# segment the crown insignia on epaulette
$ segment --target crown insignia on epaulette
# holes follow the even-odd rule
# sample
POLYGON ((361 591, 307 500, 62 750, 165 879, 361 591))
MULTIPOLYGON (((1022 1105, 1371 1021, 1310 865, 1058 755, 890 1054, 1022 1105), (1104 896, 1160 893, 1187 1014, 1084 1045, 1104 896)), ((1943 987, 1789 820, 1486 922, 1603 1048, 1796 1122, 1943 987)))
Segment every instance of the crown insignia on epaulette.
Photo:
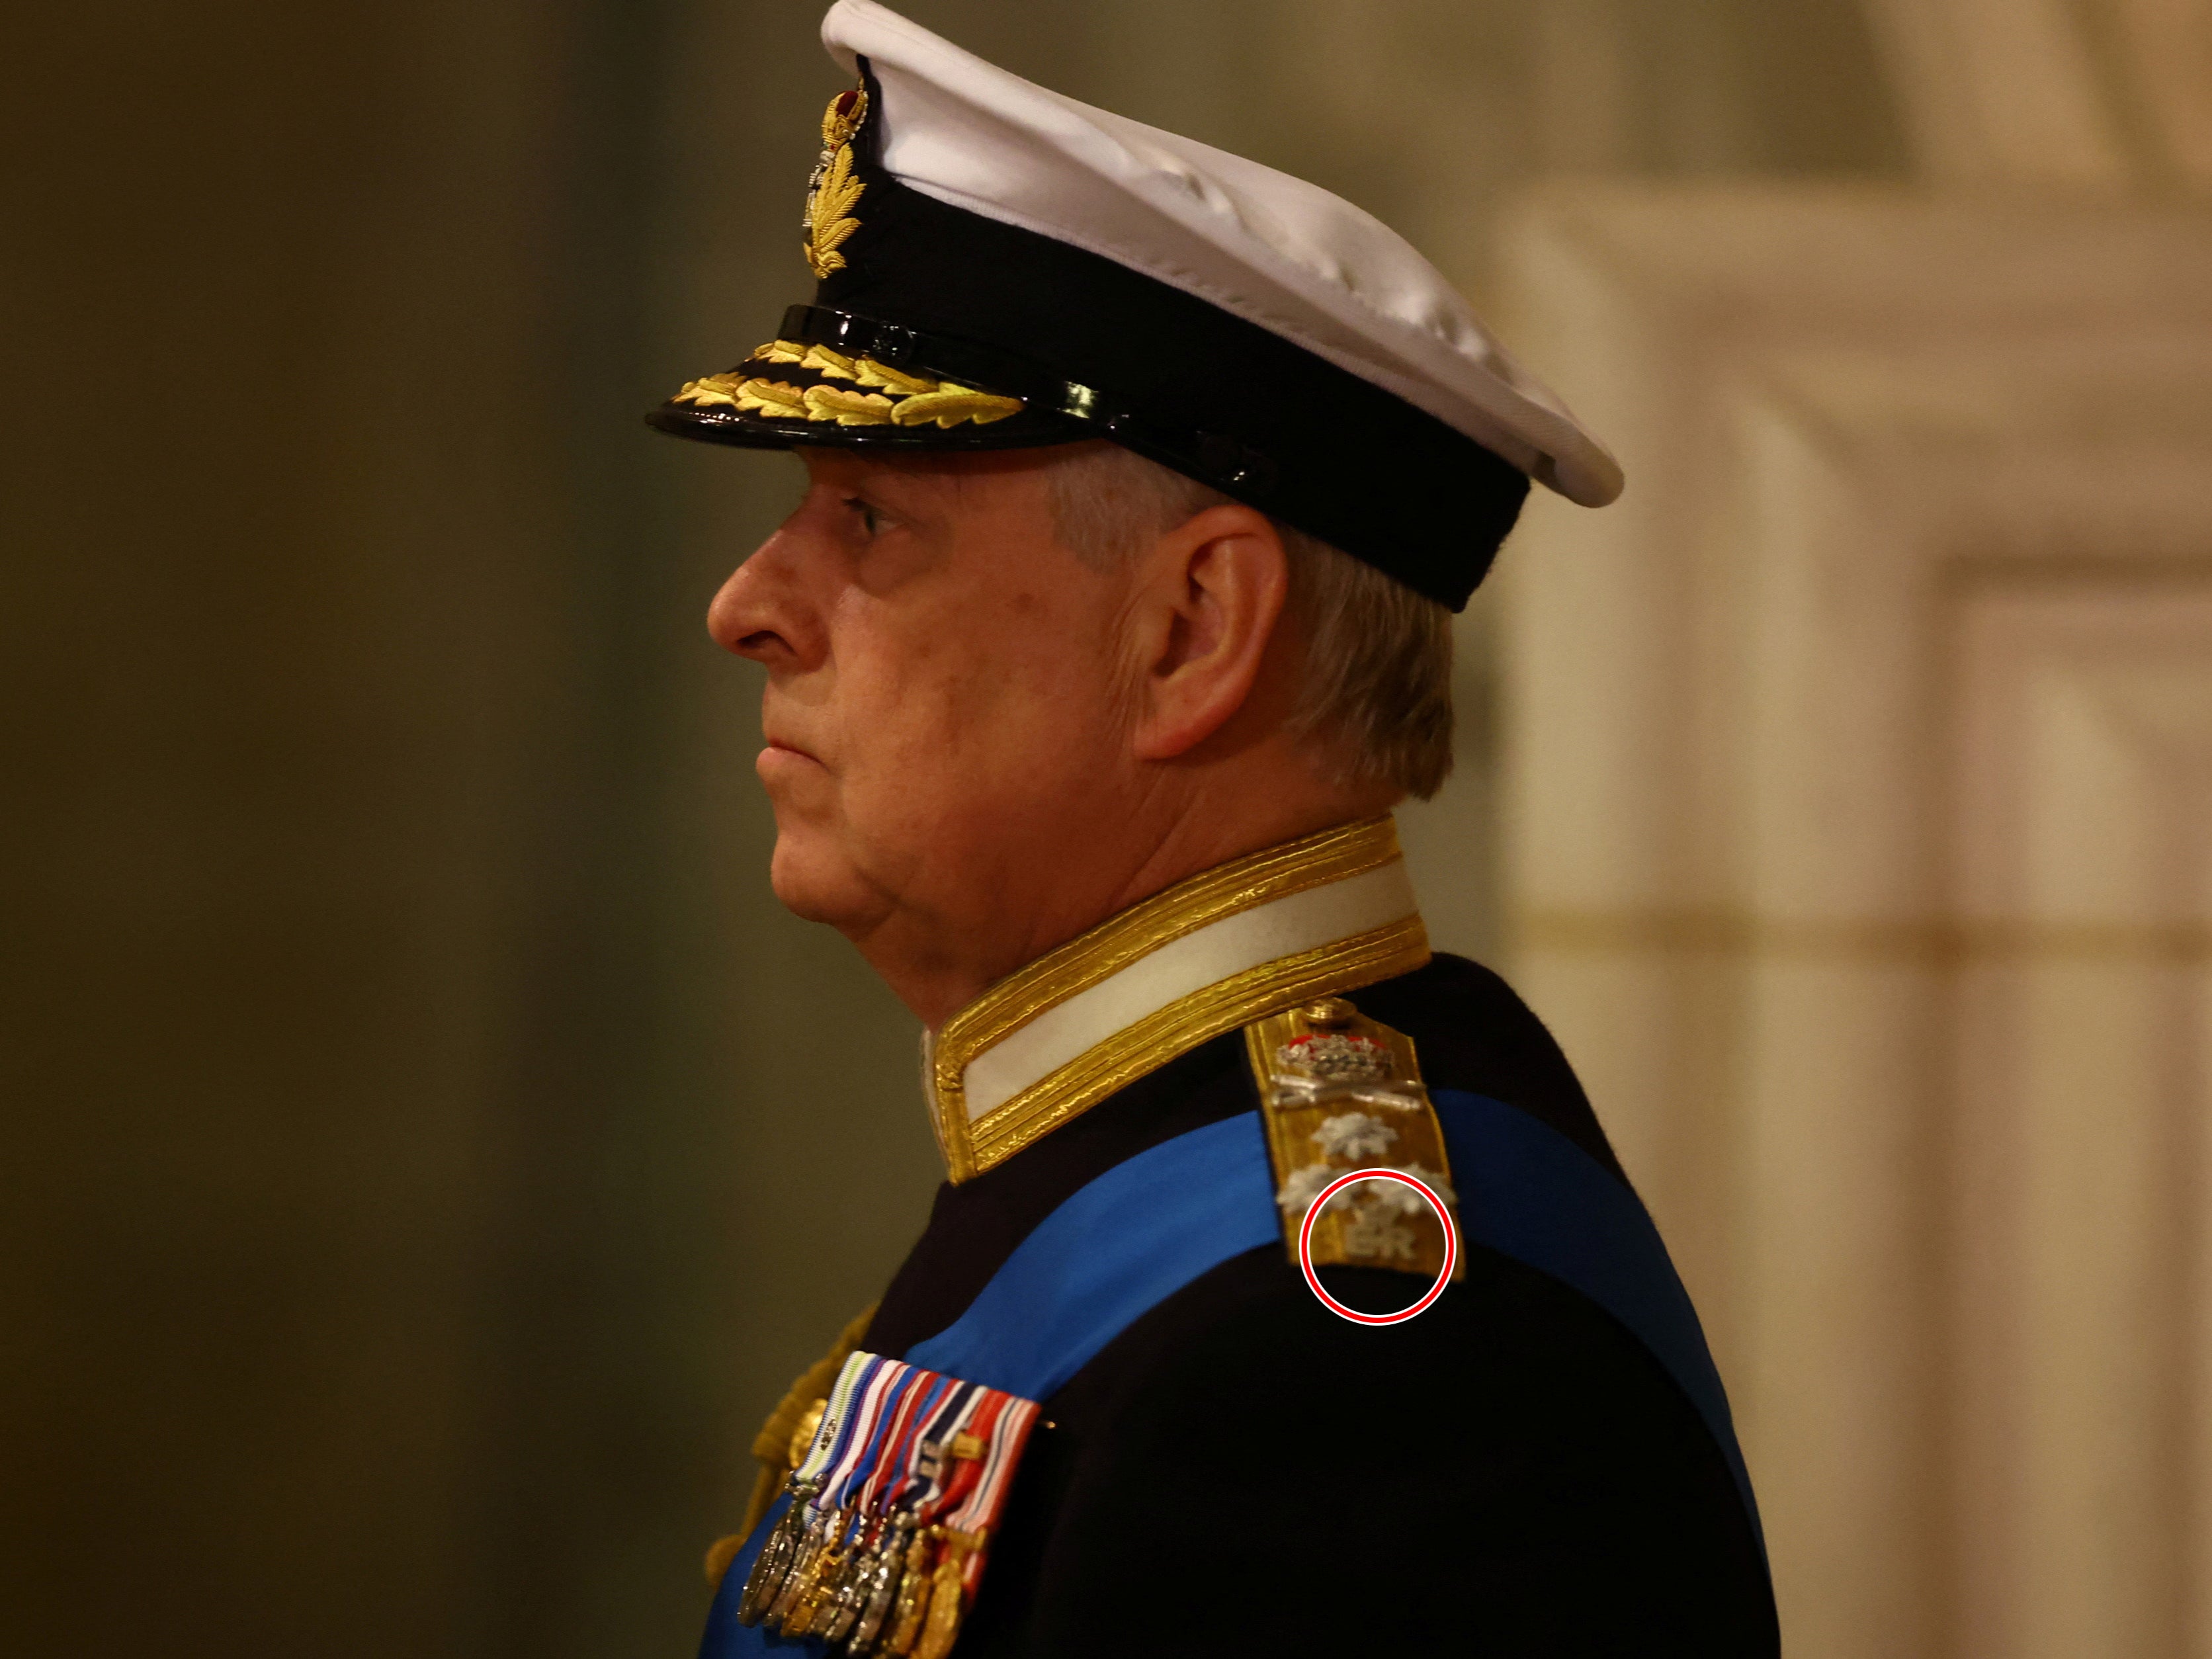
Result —
POLYGON ((1281 1066, 1304 1071, 1328 1082, 1376 1080, 1389 1076, 1391 1060, 1386 1046, 1367 1036, 1331 1031, 1304 1035, 1278 1047, 1275 1056, 1281 1066))

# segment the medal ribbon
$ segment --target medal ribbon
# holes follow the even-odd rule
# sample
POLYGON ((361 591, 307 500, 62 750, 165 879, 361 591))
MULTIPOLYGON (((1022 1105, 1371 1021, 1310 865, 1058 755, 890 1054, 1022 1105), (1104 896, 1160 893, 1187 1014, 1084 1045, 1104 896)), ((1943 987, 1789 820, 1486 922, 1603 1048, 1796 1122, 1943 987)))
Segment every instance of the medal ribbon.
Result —
MULTIPOLYGON (((951 1530, 987 1541, 995 1533, 1014 1472, 1041 1409, 1036 1403, 1011 1395, 1000 1395, 1000 1407, 989 1433, 986 1455, 976 1465, 978 1472, 963 1503, 950 1510, 945 1524, 951 1530)), ((971 1549, 961 1565, 965 1592, 971 1598, 978 1588, 985 1563, 984 1547, 971 1549)))
POLYGON ((874 1470, 895 1424, 903 1422, 904 1408, 918 1377, 927 1374, 900 1361, 879 1361, 882 1367, 866 1432, 824 1492, 840 1508, 854 1501, 874 1470))
POLYGON ((757 1559, 738 1620, 793 1638, 813 1638, 868 1656, 896 1638, 919 1659, 943 1659, 977 1587, 1015 1466, 1040 1412, 1036 1403, 916 1365, 856 1352, 835 1381, 815 1436, 791 1483, 805 1507, 788 1512, 775 1547, 757 1559), (977 1455, 955 1455, 962 1441, 977 1455))
POLYGON ((891 1507, 886 1500, 886 1492, 902 1487, 911 1477, 913 1460, 923 1431, 944 1396, 956 1387, 953 1380, 920 1368, 910 1368, 918 1384, 910 1391, 891 1438, 861 1500, 864 1510, 886 1514, 891 1507))
POLYGON ((821 1488, 809 1501, 817 1511, 835 1509, 852 1474, 871 1442, 898 1363, 867 1355, 867 1370, 857 1390, 858 1399, 830 1455, 825 1461, 825 1473, 821 1488))
POLYGON ((791 1477, 794 1485, 816 1480, 827 1466, 845 1430, 854 1396, 866 1379, 881 1362, 876 1356, 857 1352, 848 1356, 833 1384, 823 1416, 805 1456, 791 1477))
POLYGON ((921 1439, 919 1450, 904 1485, 891 1496, 890 1504, 908 1512, 918 1524, 925 1524, 933 1515, 937 1500, 943 1491, 954 1439, 965 1430, 988 1391, 974 1383, 957 1382, 921 1439))
POLYGON ((979 1462, 979 1473, 965 1501, 951 1514, 947 1523, 964 1532, 990 1532, 994 1530, 1002 1510, 1011 1476, 1040 1411, 1036 1403, 1000 1394, 996 1420, 991 1430, 987 1454, 979 1462))
MULTIPOLYGON (((945 1456, 954 1463, 951 1480, 942 1481, 925 1519, 934 1520, 944 1517, 948 1521, 965 1506, 966 1501, 981 1477, 984 1464, 981 1459, 951 1460, 949 1446, 945 1456)), ((997 1390, 983 1389, 966 1431, 988 1444, 1011 1397, 997 1390)))

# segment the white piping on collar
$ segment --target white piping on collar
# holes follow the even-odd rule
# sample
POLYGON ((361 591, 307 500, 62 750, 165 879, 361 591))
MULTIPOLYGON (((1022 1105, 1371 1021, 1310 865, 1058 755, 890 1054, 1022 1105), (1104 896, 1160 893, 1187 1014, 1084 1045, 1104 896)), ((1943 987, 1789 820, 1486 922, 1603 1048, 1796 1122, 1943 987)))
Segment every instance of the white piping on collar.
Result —
POLYGON ((1054 1006, 972 1059, 963 1074, 967 1118, 972 1122, 1112 1036, 1172 1003, 1252 968, 1374 930, 1415 915, 1419 908, 1401 858, 1358 875, 1297 893, 1224 918, 1172 941, 1054 1006))

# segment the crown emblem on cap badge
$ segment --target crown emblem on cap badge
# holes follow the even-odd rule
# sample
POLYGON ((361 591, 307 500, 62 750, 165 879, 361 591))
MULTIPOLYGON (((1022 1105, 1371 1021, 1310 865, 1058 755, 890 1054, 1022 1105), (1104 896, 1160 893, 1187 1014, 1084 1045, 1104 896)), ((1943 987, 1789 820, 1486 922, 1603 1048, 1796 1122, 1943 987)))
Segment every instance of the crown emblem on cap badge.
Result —
POLYGON ((823 151, 810 179, 802 226, 807 235, 802 249, 811 273, 820 281, 848 263, 838 249, 860 226, 851 212, 865 191, 866 185, 853 176, 852 138, 858 133, 867 114, 868 100, 865 89, 854 88, 839 94, 826 108, 822 124, 823 151))

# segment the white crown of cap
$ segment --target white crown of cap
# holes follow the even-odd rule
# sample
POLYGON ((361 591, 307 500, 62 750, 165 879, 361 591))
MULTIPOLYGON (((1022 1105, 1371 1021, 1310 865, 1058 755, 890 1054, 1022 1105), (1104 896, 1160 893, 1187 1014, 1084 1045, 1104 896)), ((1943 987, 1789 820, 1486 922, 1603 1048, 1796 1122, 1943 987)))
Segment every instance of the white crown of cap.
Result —
POLYGON ((946 204, 1083 248, 1195 296, 1285 338, 1433 416, 1572 501, 1601 507, 1621 492, 1620 467, 1554 395, 1513 362, 1442 275, 1401 236, 1361 210, 1316 185, 1217 149, 1081 104, 995 67, 871 0, 836 0, 823 19, 823 40, 834 59, 853 72, 865 56, 883 91, 884 167, 905 185, 946 204))

